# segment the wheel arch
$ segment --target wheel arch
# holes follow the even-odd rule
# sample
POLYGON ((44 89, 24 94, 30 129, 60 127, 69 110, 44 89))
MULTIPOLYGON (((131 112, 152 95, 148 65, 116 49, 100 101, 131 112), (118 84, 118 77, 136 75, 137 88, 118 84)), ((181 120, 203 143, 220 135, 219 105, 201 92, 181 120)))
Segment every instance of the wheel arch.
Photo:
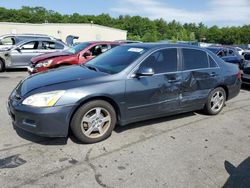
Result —
POLYGON ((218 86, 213 89, 215 89, 220 87, 224 89, 226 96, 226 100, 228 100, 229 92, 229 90, 227 86, 222 84, 220 85, 218 85, 218 86))
MULTIPOLYGON (((99 95, 101 96, 93 96, 85 99, 79 102, 77 106, 76 106, 70 115, 70 119, 69 124, 70 125, 70 122, 71 122, 74 115, 79 108, 86 103, 91 101, 98 100, 102 100, 107 102, 112 105, 112 106, 114 109, 116 113, 117 122, 119 122, 121 115, 121 110, 117 102, 110 97, 103 95, 99 95)), ((69 129, 70 127, 69 125, 69 129)))
POLYGON ((5 62, 4 57, 3 59, 0 55, 0 59, 3 63, 5 68, 5 62))

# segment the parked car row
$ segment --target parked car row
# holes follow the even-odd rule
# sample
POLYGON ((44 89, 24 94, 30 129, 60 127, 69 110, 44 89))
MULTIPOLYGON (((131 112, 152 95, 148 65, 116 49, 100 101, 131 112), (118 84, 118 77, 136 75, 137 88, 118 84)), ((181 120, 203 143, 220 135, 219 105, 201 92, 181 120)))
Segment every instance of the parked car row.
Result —
POLYGON ((6 69, 13 68, 28 68, 28 72, 31 74, 41 72, 49 69, 76 64, 84 63, 90 60, 104 52, 112 48, 122 44, 129 43, 139 43, 139 41, 121 40, 116 41, 112 42, 86 42, 74 43, 74 40, 80 38, 73 35, 69 35, 66 39, 66 44, 60 40, 50 36, 45 35, 31 34, 20 34, 18 35, 5 35, 0 37, 0 72, 2 72, 6 69))
POLYGON ((14 126, 39 135, 51 137, 66 137, 70 128, 77 139, 84 143, 92 143, 104 140, 111 135, 112 131, 116 125, 125 125, 130 123, 148 119, 170 115, 203 109, 207 114, 214 115, 218 114, 224 106, 225 102, 237 96, 241 86, 241 73, 238 66, 224 61, 209 50, 198 47, 184 45, 170 44, 146 43, 129 44, 113 43, 106 44, 100 43, 82 43, 70 49, 57 53, 46 54, 32 59, 33 68, 31 72, 40 71, 39 67, 43 67, 41 71, 65 62, 73 64, 86 63, 57 69, 39 74, 34 74, 18 84, 11 94, 8 100, 8 111, 12 119, 14 126), (111 49, 112 45, 117 47, 111 49))

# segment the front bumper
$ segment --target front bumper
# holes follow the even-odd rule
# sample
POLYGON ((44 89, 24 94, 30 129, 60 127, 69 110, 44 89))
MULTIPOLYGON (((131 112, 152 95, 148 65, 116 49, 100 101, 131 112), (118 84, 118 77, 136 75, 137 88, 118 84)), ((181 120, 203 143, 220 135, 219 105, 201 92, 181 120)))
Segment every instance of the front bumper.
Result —
POLYGON ((68 134, 68 132, 71 114, 73 112, 74 106, 60 106, 44 108, 38 108, 27 106, 20 104, 19 104, 15 101, 9 101, 7 106, 9 114, 11 117, 13 124, 14 128, 17 127, 29 132, 33 133, 37 135, 49 137, 66 137, 68 134))

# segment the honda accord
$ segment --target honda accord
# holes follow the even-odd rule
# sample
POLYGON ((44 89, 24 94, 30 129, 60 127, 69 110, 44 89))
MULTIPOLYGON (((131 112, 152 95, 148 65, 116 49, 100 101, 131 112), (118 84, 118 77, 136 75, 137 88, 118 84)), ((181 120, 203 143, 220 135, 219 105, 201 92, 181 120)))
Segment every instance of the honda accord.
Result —
POLYGON ((148 43, 140 43, 121 46, 115 48, 82 65, 76 65, 33 75, 20 82, 11 94, 8 100, 8 109, 14 126, 39 135, 51 137, 67 137, 70 128, 76 138, 85 143, 92 143, 104 140, 111 135, 115 125, 125 125, 133 122, 181 113, 203 109, 207 114, 212 115, 218 114, 224 106, 225 102, 238 95, 241 85, 241 75, 238 66, 225 62, 210 51, 198 47, 183 45, 148 43))

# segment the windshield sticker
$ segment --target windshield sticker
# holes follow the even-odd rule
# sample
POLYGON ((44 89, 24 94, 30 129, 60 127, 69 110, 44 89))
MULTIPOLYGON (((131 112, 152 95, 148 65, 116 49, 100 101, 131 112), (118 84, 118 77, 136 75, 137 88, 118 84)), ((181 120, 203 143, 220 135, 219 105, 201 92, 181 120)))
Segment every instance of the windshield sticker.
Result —
POLYGON ((139 53, 143 52, 143 49, 141 48, 131 48, 127 50, 130 52, 134 52, 139 53))

